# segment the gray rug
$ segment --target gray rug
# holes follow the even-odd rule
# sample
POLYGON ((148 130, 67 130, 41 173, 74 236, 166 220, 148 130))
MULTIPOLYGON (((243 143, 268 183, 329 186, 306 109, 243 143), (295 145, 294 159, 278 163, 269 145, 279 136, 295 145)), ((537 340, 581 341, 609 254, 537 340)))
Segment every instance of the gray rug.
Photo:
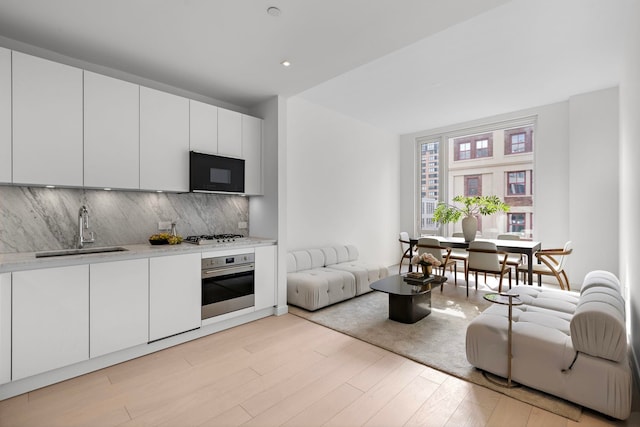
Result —
POLYGON ((466 298, 464 286, 446 286, 442 294, 438 289, 432 293, 432 311, 430 315, 414 324, 403 324, 388 319, 388 295, 376 291, 312 312, 295 307, 289 306, 290 313, 388 350, 428 366, 493 390, 570 419, 577 421, 581 414, 581 407, 566 401, 526 387, 521 387, 508 389, 489 382, 482 373, 466 361, 465 336, 467 323, 491 304, 482 298, 483 292, 470 289, 470 296, 466 298))

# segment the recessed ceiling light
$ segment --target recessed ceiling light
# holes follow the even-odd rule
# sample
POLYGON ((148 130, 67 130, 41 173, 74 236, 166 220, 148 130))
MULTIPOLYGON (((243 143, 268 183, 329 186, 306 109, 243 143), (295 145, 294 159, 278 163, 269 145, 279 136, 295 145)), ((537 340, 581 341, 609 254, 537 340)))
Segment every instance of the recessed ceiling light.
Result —
POLYGON ((107 188, 109 187, 105 188, 104 187, 104 191, 111 191, 111 188, 107 188))
POLYGON ((279 17, 281 15, 281 11, 279 8, 275 7, 270 7, 267 9, 267 13, 271 16, 275 17, 279 17))
POLYGON ((284 67, 288 67, 291 66, 291 62, 287 60, 283 61, 282 60, 281 65, 283 65, 284 67))

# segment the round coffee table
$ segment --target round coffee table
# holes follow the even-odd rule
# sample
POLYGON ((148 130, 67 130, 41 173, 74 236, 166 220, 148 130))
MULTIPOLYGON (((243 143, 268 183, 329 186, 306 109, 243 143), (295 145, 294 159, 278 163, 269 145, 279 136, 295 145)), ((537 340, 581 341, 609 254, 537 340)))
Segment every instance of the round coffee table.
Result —
POLYGON ((389 319, 403 323, 412 324, 422 319, 430 314, 431 310, 431 292, 432 288, 442 285, 448 278, 444 276, 431 275, 429 278, 423 281, 405 281, 405 275, 393 275, 370 284, 371 289, 389 294, 389 319))

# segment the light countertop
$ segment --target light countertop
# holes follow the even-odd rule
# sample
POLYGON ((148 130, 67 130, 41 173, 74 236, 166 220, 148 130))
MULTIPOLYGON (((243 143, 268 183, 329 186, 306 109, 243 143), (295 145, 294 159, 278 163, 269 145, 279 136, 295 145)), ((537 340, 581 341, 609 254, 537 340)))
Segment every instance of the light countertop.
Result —
MULTIPOLYGON (((149 244, 121 245, 126 251, 107 252, 36 258, 36 252, 10 253, 0 253, 0 273, 77 265, 143 258, 191 253, 218 252, 222 255, 226 252, 235 251, 242 248, 251 248, 261 246, 268 246, 276 244, 276 239, 256 238, 251 237, 247 241, 216 245, 197 245, 186 243, 175 245, 153 245, 149 244)), ((86 248, 92 248, 88 244, 86 248)))

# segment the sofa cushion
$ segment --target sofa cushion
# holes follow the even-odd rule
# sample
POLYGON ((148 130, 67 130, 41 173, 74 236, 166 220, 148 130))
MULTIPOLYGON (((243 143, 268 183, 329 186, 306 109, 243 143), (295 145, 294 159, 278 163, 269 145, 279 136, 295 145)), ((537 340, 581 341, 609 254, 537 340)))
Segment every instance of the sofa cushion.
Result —
POLYGON ((624 301, 619 293, 608 285, 602 286, 594 285, 583 291, 578 305, 571 321, 571 335, 574 348, 578 351, 597 357, 619 362, 625 359, 627 350, 627 341, 625 325, 625 314, 624 301))
POLYGON ((621 286, 619 281, 617 277, 612 273, 607 271, 601 270, 596 270, 590 272, 586 274, 581 289, 581 293, 593 287, 607 287, 617 291, 618 294, 621 294, 621 286))
POLYGON ((287 299, 289 303, 306 309, 312 311, 340 301, 354 297, 356 293, 355 283, 355 279, 353 275, 347 272, 339 271, 334 271, 322 268, 322 269, 305 270, 297 272, 291 272, 287 274, 287 299))
POLYGON ((329 266, 335 264, 341 263, 357 259, 357 249, 355 252, 355 258, 353 258, 347 246, 339 245, 340 246, 324 247, 320 249, 324 253, 325 259, 325 266, 329 266))

